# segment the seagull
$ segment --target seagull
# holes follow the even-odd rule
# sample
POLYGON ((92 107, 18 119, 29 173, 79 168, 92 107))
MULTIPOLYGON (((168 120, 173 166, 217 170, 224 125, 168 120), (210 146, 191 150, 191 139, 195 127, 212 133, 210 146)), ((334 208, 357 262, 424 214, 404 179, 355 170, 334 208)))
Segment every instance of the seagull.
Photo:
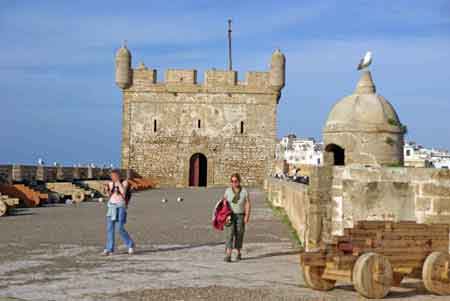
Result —
POLYGON ((365 58, 362 58, 357 68, 357 70, 361 70, 367 68, 372 62, 372 55, 371 51, 367 51, 364 57, 365 58))

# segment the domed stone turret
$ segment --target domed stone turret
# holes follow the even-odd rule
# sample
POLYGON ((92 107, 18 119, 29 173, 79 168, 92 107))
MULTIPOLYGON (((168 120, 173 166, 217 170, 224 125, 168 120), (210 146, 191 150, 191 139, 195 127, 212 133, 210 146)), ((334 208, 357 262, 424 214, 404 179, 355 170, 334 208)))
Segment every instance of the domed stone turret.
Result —
POLYGON ((279 50, 281 49, 276 49, 272 55, 270 69, 270 84, 275 87, 279 89, 283 88, 285 84, 285 66, 286 60, 284 54, 279 50))
POLYGON ((117 87, 118 86, 123 89, 128 88, 131 84, 131 72, 132 74, 131 65, 131 53, 124 44, 117 52, 115 58, 116 72, 115 74, 117 87))
POLYGON ((353 94, 346 97, 336 103, 329 114, 323 132, 323 136, 325 147, 325 163, 338 165, 351 164, 374 165, 403 165, 404 127, 401 123, 394 108, 383 96, 376 94, 376 89, 370 71, 364 71, 353 94))

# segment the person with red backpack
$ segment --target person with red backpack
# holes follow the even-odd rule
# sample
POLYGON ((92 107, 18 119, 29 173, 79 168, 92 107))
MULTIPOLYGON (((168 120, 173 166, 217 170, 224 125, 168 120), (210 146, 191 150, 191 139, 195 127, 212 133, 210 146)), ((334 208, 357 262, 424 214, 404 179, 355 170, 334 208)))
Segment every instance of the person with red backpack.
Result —
POLYGON ((251 205, 248 191, 241 185, 241 176, 237 173, 235 173, 230 176, 231 187, 227 188, 224 194, 224 198, 229 206, 231 212, 227 217, 225 222, 226 244, 226 255, 224 259, 225 262, 231 262, 231 257, 233 248, 237 251, 236 261, 240 261, 242 258, 241 250, 243 246, 245 227, 249 222, 250 218, 251 205))
POLYGON ((119 233, 128 250, 128 254, 133 254, 135 250, 135 246, 134 242, 126 230, 125 227, 127 215, 127 209, 131 196, 131 191, 127 181, 120 181, 120 172, 114 169, 111 173, 111 180, 108 184, 107 188, 109 195, 109 200, 107 204, 108 209, 106 214, 107 224, 107 237, 106 246, 103 252, 105 256, 111 255, 114 251, 115 241, 115 233, 116 225, 118 225, 119 233))

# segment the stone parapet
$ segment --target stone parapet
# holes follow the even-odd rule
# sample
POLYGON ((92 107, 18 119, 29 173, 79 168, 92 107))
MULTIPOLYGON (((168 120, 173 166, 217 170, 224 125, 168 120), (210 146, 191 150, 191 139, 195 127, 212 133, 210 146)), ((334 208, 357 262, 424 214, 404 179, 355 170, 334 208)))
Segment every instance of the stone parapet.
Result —
POLYGON ((261 94, 276 94, 280 93, 281 87, 273 86, 270 83, 270 72, 247 72, 245 75, 245 81, 242 82, 238 81, 238 75, 236 71, 213 70, 209 70, 204 73, 204 83, 197 83, 197 70, 193 69, 168 69, 165 73, 165 78, 164 82, 157 82, 157 70, 144 68, 133 69, 132 76, 132 84, 127 88, 123 92, 142 92, 144 91, 162 93, 238 93, 261 94))
MULTIPOLYGON (((75 167, 53 166, 16 165, 15 165, 0 165, 0 183, 27 182, 37 181, 46 182, 62 181, 69 182, 76 180, 103 179, 108 179, 111 171, 110 168, 75 167)), ((127 177, 127 170, 123 169, 119 171, 123 178, 127 177)), ((138 176, 135 172, 131 172, 131 176, 138 176)))
POLYGON ((357 221, 366 220, 412 221, 420 223, 450 223, 450 171, 446 170, 427 168, 421 168, 344 166, 345 167, 315 167, 310 174, 310 186, 271 178, 266 179, 265 186, 269 201, 275 206, 284 208, 306 249, 311 250, 320 246, 320 242, 327 242, 332 235, 342 235, 344 228, 352 228, 357 221))
POLYGON ((0 183, 11 183, 12 179, 12 172, 13 166, 11 165, 0 165, 0 183))

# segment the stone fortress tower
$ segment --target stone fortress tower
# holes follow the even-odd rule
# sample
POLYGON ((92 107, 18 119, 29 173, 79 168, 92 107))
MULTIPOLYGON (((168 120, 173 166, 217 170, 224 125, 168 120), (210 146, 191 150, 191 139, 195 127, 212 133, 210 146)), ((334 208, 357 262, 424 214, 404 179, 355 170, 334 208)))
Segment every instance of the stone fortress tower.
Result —
POLYGON ((345 97, 336 103, 329 114, 323 131, 324 147, 325 145, 324 162, 328 165, 343 165, 354 164, 376 166, 403 166, 403 152, 405 128, 401 123, 393 106, 382 96, 376 93, 376 89, 370 71, 364 71, 353 94, 345 97))
POLYGON ((182 187, 187 186, 220 186, 229 184, 229 176, 235 172, 242 174, 245 185, 260 185, 271 171, 274 158, 276 138, 276 121, 277 105, 281 96, 281 91, 285 84, 285 57, 278 49, 273 53, 269 72, 247 72, 243 82, 239 81, 237 71, 208 70, 204 73, 204 83, 197 83, 197 70, 168 69, 165 73, 165 82, 157 82, 157 71, 142 64, 136 68, 132 68, 132 55, 125 45, 116 52, 116 83, 123 93, 122 168, 131 169, 143 176, 156 178, 162 186, 182 187))

